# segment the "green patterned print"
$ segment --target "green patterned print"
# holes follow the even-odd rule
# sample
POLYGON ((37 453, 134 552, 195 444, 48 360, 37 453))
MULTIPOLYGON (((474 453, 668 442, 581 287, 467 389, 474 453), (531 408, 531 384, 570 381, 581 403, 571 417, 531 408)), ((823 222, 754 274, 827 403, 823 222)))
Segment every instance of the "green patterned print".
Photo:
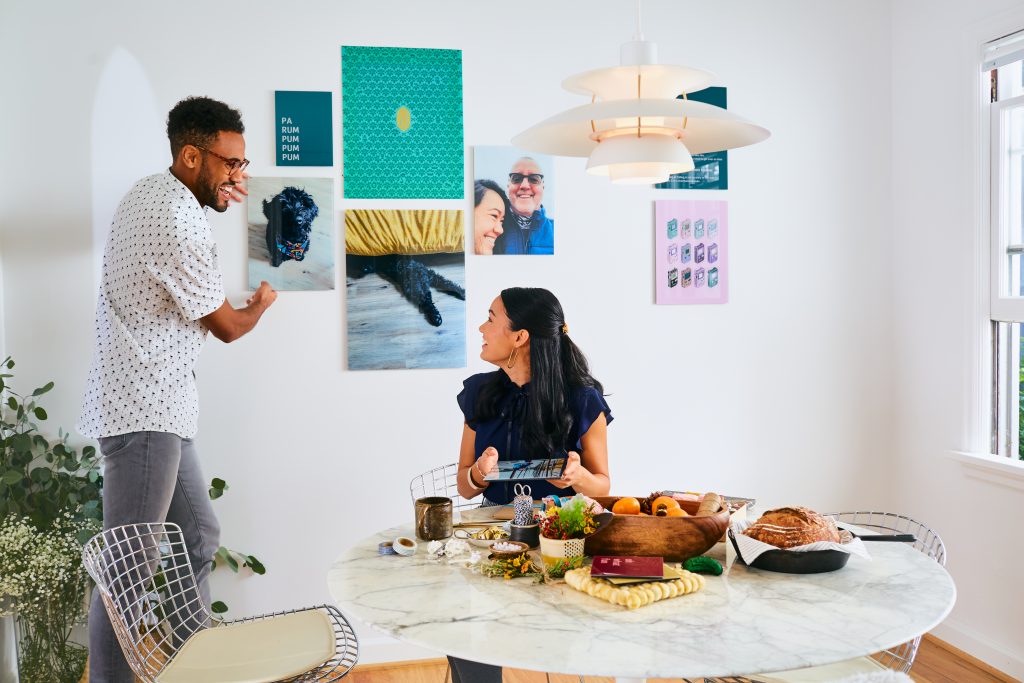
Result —
POLYGON ((342 103, 343 109, 344 193, 347 198, 426 198, 459 199, 464 198, 464 161, 461 50, 365 47, 342 46, 342 103))

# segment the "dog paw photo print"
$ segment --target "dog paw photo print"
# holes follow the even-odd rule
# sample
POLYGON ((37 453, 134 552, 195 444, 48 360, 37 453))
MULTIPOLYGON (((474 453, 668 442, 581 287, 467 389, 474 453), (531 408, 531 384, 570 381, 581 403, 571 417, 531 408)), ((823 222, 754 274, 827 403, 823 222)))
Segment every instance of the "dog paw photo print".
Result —
POLYGON ((247 218, 248 222, 248 272, 249 288, 255 290, 264 279, 276 290, 331 290, 335 289, 333 180, 329 178, 297 178, 253 177, 248 182, 247 218))

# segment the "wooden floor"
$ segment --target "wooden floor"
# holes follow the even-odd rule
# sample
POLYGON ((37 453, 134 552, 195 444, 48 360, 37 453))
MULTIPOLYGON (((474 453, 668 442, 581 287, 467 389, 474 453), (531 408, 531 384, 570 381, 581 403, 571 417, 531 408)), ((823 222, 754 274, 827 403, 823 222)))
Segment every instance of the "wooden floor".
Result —
MULTIPOLYGON (((967 658, 938 645, 934 639, 926 638, 922 642, 910 676, 919 683, 987 683, 991 682, 1010 683, 1017 680, 1005 675, 999 676, 976 665, 967 658)), ((346 680, 356 683, 444 683, 446 670, 445 661, 440 659, 409 663, 398 663, 391 665, 359 665, 346 680)), ((506 669, 504 673, 504 683, 546 683, 546 674, 516 669, 506 669)), ((573 676, 551 675, 551 683, 578 683, 578 678, 573 676)), ((586 677, 586 683, 614 683, 613 678, 599 677, 586 677)), ((671 681, 678 683, 680 679, 648 679, 648 683, 659 683, 671 681)))

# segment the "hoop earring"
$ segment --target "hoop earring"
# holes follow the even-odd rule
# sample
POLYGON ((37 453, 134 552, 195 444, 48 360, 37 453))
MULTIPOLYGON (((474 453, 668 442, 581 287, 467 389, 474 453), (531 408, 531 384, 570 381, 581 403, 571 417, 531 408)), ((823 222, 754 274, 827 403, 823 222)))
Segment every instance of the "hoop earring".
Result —
POLYGON ((507 369, 512 369, 517 359, 517 355, 518 349, 514 347, 508 359, 506 366, 507 369))

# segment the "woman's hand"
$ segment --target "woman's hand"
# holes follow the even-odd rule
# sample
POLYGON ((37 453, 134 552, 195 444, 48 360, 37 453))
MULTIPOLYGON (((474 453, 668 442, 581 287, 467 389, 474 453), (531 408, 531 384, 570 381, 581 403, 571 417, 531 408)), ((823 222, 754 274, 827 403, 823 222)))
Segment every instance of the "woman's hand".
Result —
POLYGON ((476 466, 479 471, 478 474, 485 478, 495 467, 499 458, 499 454, 495 447, 488 447, 483 452, 480 457, 476 462, 476 466))
POLYGON ((566 466, 560 479, 548 480, 551 484, 559 488, 575 487, 586 479, 590 474, 586 468, 582 466, 579 453, 574 452, 569 452, 566 466))

